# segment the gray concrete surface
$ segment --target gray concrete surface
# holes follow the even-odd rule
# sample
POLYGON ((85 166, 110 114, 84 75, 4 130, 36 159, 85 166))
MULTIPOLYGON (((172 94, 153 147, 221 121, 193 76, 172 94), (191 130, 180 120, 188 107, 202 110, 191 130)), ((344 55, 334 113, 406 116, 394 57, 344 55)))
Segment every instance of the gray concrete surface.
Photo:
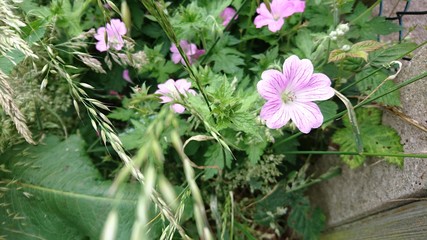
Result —
MULTIPOLYGON (((370 159, 362 168, 351 170, 344 165, 342 175, 326 182, 313 186, 309 191, 309 195, 314 204, 322 208, 327 216, 327 223, 329 227, 337 226, 357 220, 369 215, 401 205, 407 204, 413 201, 418 197, 427 197, 427 159, 406 158, 403 170, 377 159, 370 159)), ((402 110, 405 114, 427 128, 427 77, 420 80, 401 89, 402 110)), ((383 117, 384 124, 395 128, 401 136, 405 153, 427 153, 427 132, 423 131, 394 114, 386 112, 383 117)), ((418 51, 411 62, 406 65, 395 82, 401 82, 427 71, 427 45, 418 51)), ((325 171, 332 165, 343 165, 337 157, 327 156, 320 160, 314 165, 313 170, 320 173, 325 171)))

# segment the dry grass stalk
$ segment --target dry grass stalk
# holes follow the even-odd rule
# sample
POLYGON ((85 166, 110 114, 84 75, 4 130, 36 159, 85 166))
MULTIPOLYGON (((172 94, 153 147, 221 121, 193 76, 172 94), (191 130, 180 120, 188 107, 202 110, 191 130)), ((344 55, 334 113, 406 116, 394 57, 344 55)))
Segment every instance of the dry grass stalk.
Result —
POLYGON ((0 70, 0 104, 6 114, 10 116, 15 125, 17 130, 24 138, 28 143, 35 144, 32 138, 31 133, 27 125, 23 115, 19 109, 14 102, 12 96, 13 96, 13 92, 8 82, 9 77, 0 70))

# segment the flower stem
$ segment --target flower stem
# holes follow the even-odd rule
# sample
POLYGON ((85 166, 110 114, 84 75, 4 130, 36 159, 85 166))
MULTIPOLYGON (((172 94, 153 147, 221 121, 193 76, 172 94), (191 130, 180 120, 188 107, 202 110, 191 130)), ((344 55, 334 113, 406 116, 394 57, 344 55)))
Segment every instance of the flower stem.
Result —
POLYGON ((373 153, 365 152, 361 153, 355 152, 350 152, 330 151, 285 151, 287 152, 283 152, 283 154, 303 154, 324 155, 357 155, 371 157, 399 157, 418 158, 427 158, 427 154, 419 153, 373 153))

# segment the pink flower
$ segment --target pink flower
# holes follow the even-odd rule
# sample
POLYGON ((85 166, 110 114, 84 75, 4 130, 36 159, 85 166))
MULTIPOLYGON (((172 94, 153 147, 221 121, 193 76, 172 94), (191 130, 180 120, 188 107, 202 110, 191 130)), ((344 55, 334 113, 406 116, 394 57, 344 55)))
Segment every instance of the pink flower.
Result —
POLYGON ((124 42, 122 36, 126 34, 127 30, 125 24, 119 19, 111 19, 110 23, 106 23, 106 27, 102 27, 98 28, 97 32, 94 36, 98 41, 96 45, 96 49, 101 52, 107 51, 109 48, 113 48, 116 50, 120 50, 124 47, 124 42))
MULTIPOLYGON (((223 26, 227 26, 232 19, 236 12, 233 8, 229 7, 227 7, 221 12, 220 17, 222 18, 223 22, 223 26)), ((233 19, 237 19, 238 18, 237 14, 236 17, 233 19)))
POLYGON ((130 70, 127 69, 123 70, 122 74, 122 78, 126 81, 133 84, 133 82, 130 77, 129 71, 130 70))
MULTIPOLYGON (((203 54, 205 53, 205 50, 201 49, 197 49, 196 45, 192 43, 189 43, 185 40, 180 40, 180 45, 187 56, 188 59, 190 64, 191 64, 196 60, 203 54)), ((185 64, 184 60, 180 54, 175 44, 171 44, 173 45, 169 48, 172 53, 171 59, 176 65, 179 61, 183 64, 185 64)))
POLYGON ((298 129, 304 133, 309 133, 312 128, 317 128, 321 126, 323 122, 323 116, 319 108, 313 101, 326 100, 334 96, 334 89, 330 87, 331 81, 325 74, 319 73, 313 73, 313 66, 310 60, 306 59, 300 60, 297 56, 293 55, 285 60, 283 67, 283 72, 275 70, 267 70, 262 73, 262 80, 258 82, 257 87, 259 94, 267 101, 262 108, 260 115, 261 119, 266 120, 266 124, 268 128, 277 129, 283 127, 291 119, 298 129))
POLYGON ((284 23, 284 19, 298 12, 303 12, 305 8, 305 2, 298 0, 273 0, 270 6, 270 11, 267 7, 265 3, 261 3, 257 10, 256 10, 259 15, 255 17, 254 23, 256 26, 256 28, 260 28, 264 26, 268 25, 268 29, 272 32, 275 32, 281 29, 284 23))
MULTIPOLYGON (((182 96, 187 96, 187 93, 192 93, 190 94, 196 95, 196 92, 192 89, 190 89, 191 85, 191 83, 184 79, 180 79, 176 81, 172 80, 174 79, 170 79, 165 82, 166 83, 160 84, 158 86, 158 90, 154 93, 156 94, 160 94, 161 103, 164 103, 173 102, 181 99, 182 96)), ((176 103, 175 103, 171 105, 171 109, 172 109, 177 113, 182 113, 185 111, 185 107, 183 105, 176 103)))

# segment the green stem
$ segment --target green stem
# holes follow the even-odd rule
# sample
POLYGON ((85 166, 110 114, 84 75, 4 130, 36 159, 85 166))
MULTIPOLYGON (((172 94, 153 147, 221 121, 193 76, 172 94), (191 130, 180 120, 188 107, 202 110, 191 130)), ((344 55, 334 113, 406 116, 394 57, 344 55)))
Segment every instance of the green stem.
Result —
POLYGON ((283 154, 303 154, 324 155, 355 155, 377 157, 400 157, 419 158, 427 158, 427 154, 417 153, 374 153, 362 152, 364 153, 350 152, 330 151, 285 151, 287 152, 283 152, 283 154))

